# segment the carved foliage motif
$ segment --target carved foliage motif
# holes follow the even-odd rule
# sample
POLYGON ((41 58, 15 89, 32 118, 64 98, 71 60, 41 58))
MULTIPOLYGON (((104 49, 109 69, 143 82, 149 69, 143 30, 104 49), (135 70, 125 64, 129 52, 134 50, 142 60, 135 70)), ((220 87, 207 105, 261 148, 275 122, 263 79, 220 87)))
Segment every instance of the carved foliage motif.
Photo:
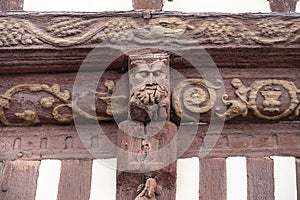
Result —
MULTIPOLYGON (((55 120, 60 123, 71 123, 73 120, 73 114, 62 114, 66 108, 74 112, 78 115, 92 120, 105 121, 113 120, 113 115, 126 114, 127 97, 123 96, 110 96, 114 88, 114 81, 108 81, 104 83, 107 89, 107 92, 88 91, 82 94, 79 98, 72 101, 70 99, 70 92, 66 90, 62 91, 59 85, 55 84, 51 86, 44 84, 24 84, 15 86, 7 90, 4 94, 0 95, 0 120, 4 125, 11 126, 29 126, 34 125, 40 122, 37 111, 26 109, 21 112, 15 112, 14 116, 21 122, 17 123, 12 123, 6 116, 6 110, 10 110, 10 104, 12 97, 18 93, 26 91, 34 93, 41 92, 47 92, 50 96, 41 97, 39 104, 46 109, 52 109, 52 115, 55 120), (94 116, 81 109, 77 102, 81 98, 89 93, 94 93, 102 101, 107 105, 106 110, 106 116, 94 116), (120 106, 112 112, 112 101, 120 102, 114 104, 120 106)), ((300 116, 300 107, 297 95, 300 91, 293 82, 283 80, 271 79, 255 81, 249 87, 244 85, 240 79, 235 78, 230 82, 235 90, 236 99, 229 99, 227 94, 223 95, 222 101, 229 108, 223 113, 216 107, 216 115, 222 119, 229 120, 240 116, 247 117, 249 113, 249 108, 259 118, 269 120, 277 120, 288 117, 300 116)), ((217 84, 213 84, 201 79, 189 79, 179 83, 176 87, 172 95, 172 106, 176 115, 185 121, 192 121, 199 120, 193 114, 205 113, 211 111, 217 99, 216 91, 220 88, 217 84)), ((137 94, 133 93, 132 97, 136 96, 140 100, 144 98, 141 92, 137 91, 137 94)), ((158 88, 160 95, 160 101, 165 95, 165 90, 158 88)), ((95 112, 95 107, 90 109, 95 112)), ((154 103, 156 96, 153 100, 154 103)))
MULTIPOLYGON (((5 114, 4 109, 9 109, 9 103, 15 94, 26 90, 32 92, 39 92, 43 91, 57 98, 62 104, 58 105, 53 109, 52 114, 55 119, 60 122, 69 122, 72 120, 72 116, 67 114, 63 115, 59 114, 59 109, 63 107, 67 107, 71 108, 70 93, 66 90, 62 92, 59 85, 55 84, 51 87, 47 85, 43 84, 25 84, 21 85, 18 85, 7 90, 4 94, 0 96, 0 119, 5 125, 12 126, 26 126, 33 125, 39 123, 39 119, 36 111, 30 110, 26 110, 21 113, 15 113, 15 116, 19 119, 25 120, 20 123, 12 123, 6 118, 5 114)), ((53 107, 54 99, 53 97, 47 97, 41 99, 40 104, 45 108, 49 108, 53 107)))
POLYGON ((268 18, 259 16, 255 21, 248 23, 242 22, 248 18, 242 16, 232 17, 221 17, 215 20, 214 16, 210 17, 199 17, 194 21, 187 19, 183 20, 176 17, 168 17, 150 20, 145 24, 140 25, 130 18, 122 17, 113 18, 108 21, 104 21, 99 18, 76 16, 60 16, 48 19, 41 18, 38 23, 29 18, 5 17, 0 18, 0 47, 6 47, 20 45, 37 45, 46 44, 61 47, 95 43, 96 44, 105 40, 109 41, 122 40, 122 35, 127 30, 136 30, 140 28, 145 28, 137 33, 131 38, 126 35, 123 39, 132 41, 145 43, 145 39, 153 40, 153 32, 157 39, 164 37, 175 37, 179 35, 187 35, 197 39, 200 44, 247 44, 252 43, 268 45, 278 43, 299 43, 300 38, 297 33, 300 29, 299 18, 278 19, 268 18))
POLYGON ((240 79, 233 79, 231 83, 234 88, 236 89, 235 94, 238 98, 235 100, 228 100, 228 95, 223 95, 223 101, 228 107, 227 111, 221 114, 217 113, 218 117, 228 120, 232 119, 241 115, 241 116, 246 117, 248 113, 248 109, 251 109, 257 117, 264 119, 271 120, 278 120, 290 116, 293 112, 297 116, 299 115, 297 105, 299 108, 299 101, 296 95, 300 92, 297 88, 293 82, 282 80, 270 79, 266 80, 256 81, 249 87, 245 86, 240 79))
MULTIPOLYGON (((99 97, 108 105, 107 107, 106 114, 109 116, 99 117, 94 117, 81 109, 76 105, 77 99, 73 103, 70 98, 70 92, 67 90, 61 91, 60 85, 55 84, 51 87, 45 84, 28 84, 18 85, 9 89, 2 95, 0 95, 0 120, 4 125, 11 126, 29 126, 37 124, 40 122, 37 112, 34 110, 26 110, 21 113, 13 113, 17 119, 23 120, 23 122, 17 123, 13 123, 8 120, 4 111, 9 109, 12 98, 15 94, 25 91, 34 92, 45 92, 52 96, 50 96, 41 98, 39 104, 44 108, 49 109, 53 108, 52 113, 53 118, 58 122, 64 124, 73 122, 73 114, 61 114, 60 110, 65 107, 71 111, 73 110, 77 114, 84 117, 96 120, 104 121, 113 119, 112 116, 111 105, 112 97, 106 96, 111 93, 114 87, 114 81, 107 81, 105 84, 109 92, 105 93, 94 92, 106 97, 99 97), (60 104, 56 105, 55 103, 55 99, 59 99, 60 104)), ((82 94, 83 97, 86 94, 82 94)), ((121 98, 126 98, 124 97, 118 97, 121 98)), ((87 91, 90 93, 92 91, 87 91)))

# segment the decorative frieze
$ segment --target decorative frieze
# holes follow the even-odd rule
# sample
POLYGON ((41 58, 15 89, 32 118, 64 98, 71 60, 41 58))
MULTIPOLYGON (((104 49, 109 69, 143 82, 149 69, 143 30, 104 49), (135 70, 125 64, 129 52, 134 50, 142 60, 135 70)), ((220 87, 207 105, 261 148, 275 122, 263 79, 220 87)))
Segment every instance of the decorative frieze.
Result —
MULTIPOLYGON (((146 21, 142 18, 137 18, 133 13, 128 13, 128 16, 113 17, 108 20, 106 18, 89 15, 78 15, 74 16, 62 15, 48 17, 42 16, 4 16, 0 17, 0 47, 29 46, 35 47, 48 45, 56 47, 70 47, 78 45, 96 45, 105 42, 115 43, 119 41, 134 43, 153 44, 156 39, 158 45, 161 38, 168 37, 176 37, 183 35, 190 37, 202 45, 232 45, 236 44, 241 45, 250 45, 299 44, 299 35, 296 33, 300 30, 299 19, 295 17, 284 16, 276 18, 271 16, 259 15, 254 15, 255 20, 246 15, 228 16, 204 16, 199 15, 191 17, 180 17, 160 16, 156 18, 154 13, 152 18, 146 21), (127 36, 132 33, 131 37, 127 36)), ((184 44, 184 41, 180 43, 184 44)))
POLYGON ((235 94, 238 98, 234 100, 229 100, 227 95, 223 95, 223 100, 224 104, 228 106, 227 112, 221 114, 217 113, 218 116, 226 120, 232 119, 241 116, 246 117, 248 114, 248 109, 251 109, 258 118, 270 120, 279 120, 289 116, 293 117, 299 115, 299 101, 296 95, 300 93, 300 91, 293 82, 282 80, 271 79, 258 81, 254 81, 250 87, 245 86, 240 79, 234 79, 231 81, 232 86, 236 89, 235 94))
MULTIPOLYGON (((230 82, 235 91, 236 99, 230 98, 225 93, 221 99, 228 109, 223 112, 218 108, 212 109, 217 101, 219 100, 216 92, 221 88, 219 79, 214 84, 200 79, 188 79, 181 82, 176 86, 172 94, 172 108, 177 116, 185 121, 195 121, 200 120, 193 115, 196 114, 211 113, 211 115, 216 115, 220 118, 226 120, 230 120, 241 117, 248 117, 251 109, 255 116, 261 119, 270 120, 279 120, 287 118, 293 119, 299 116, 300 109, 298 95, 300 91, 293 82, 284 80, 271 79, 254 81, 250 86, 245 86, 241 79, 235 78, 230 82)), ((0 121, 7 126, 31 126, 41 123, 36 110, 23 108, 23 111, 14 113, 16 119, 13 123, 6 117, 6 113, 10 110, 11 99, 18 93, 27 92, 34 93, 45 92, 50 96, 45 96, 41 97, 38 103, 44 108, 51 111, 53 119, 61 124, 70 124, 73 120, 74 116, 82 117, 93 120, 104 121, 110 121, 114 119, 114 116, 127 115, 126 106, 129 100, 126 96, 119 95, 119 96, 112 95, 115 85, 114 81, 108 80, 104 84, 108 92, 87 91, 75 99, 71 100, 70 91, 66 90, 62 91, 60 85, 56 84, 51 86, 44 84, 23 84, 15 86, 9 89, 0 96, 0 121), (80 107, 77 102, 88 94, 93 94, 107 106, 103 112, 106 115, 94 116, 88 111, 95 112, 95 106, 90 106, 90 110, 86 110, 80 107)), ((131 101, 131 109, 134 114, 132 117, 143 120, 148 119, 156 119, 165 118, 162 114, 168 112, 170 104, 163 99, 170 94, 164 90, 164 86, 157 85, 142 89, 137 86, 138 90, 132 90, 131 101), (161 107, 167 110, 157 109, 149 109, 161 102, 161 107), (137 113, 139 109, 147 111, 146 113, 137 113), (161 112, 155 114, 153 110, 161 112), (149 97, 149 92, 154 95, 149 97), (145 110, 144 107, 150 108, 145 110)), ((131 72, 131 76, 141 76, 141 73, 148 73, 143 67, 138 71, 131 72)), ((161 70, 152 67, 149 73, 161 73, 161 70)))

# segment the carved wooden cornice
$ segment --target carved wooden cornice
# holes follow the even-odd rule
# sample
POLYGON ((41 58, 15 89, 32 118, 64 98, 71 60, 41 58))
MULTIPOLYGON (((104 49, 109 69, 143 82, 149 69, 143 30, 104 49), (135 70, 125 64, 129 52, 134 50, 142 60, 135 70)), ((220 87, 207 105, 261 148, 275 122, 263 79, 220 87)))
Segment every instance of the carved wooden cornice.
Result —
MULTIPOLYGON (((282 15, 270 14, 240 14, 236 15, 220 14, 209 14, 211 15, 199 14, 169 13, 151 13, 151 19, 144 19, 141 12, 122 12, 120 13, 91 14, 83 13, 76 14, 60 13, 48 13, 0 14, 0 20, 1 24, 0 29, 0 47, 9 47, 14 48, 19 46, 35 48, 48 47, 58 47, 91 46, 101 43, 108 40, 112 41, 118 37, 124 32, 141 28, 150 31, 154 29, 159 29, 161 36, 180 35, 184 34, 195 39, 203 46, 223 45, 229 47, 239 45, 240 47, 252 45, 257 46, 299 46, 300 40, 298 32, 300 28, 299 14, 282 15)), ((135 35, 137 43, 144 35, 135 35)))

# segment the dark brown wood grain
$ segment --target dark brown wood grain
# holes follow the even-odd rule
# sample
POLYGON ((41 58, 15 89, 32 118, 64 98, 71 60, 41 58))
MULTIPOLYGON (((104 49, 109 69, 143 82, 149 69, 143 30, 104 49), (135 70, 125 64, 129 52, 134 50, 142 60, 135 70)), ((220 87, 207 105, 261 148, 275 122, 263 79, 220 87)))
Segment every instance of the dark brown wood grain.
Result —
MULTIPOLYGON (((238 99, 235 93, 236 89, 231 85, 231 81, 235 78, 239 79, 248 87, 256 81, 271 79, 291 81, 298 88, 300 88, 300 74, 296 64, 292 67, 286 68, 280 67, 276 67, 271 70, 268 68, 228 68, 226 67, 218 69, 220 75, 224 84, 224 90, 220 89, 216 90, 217 98, 216 104, 220 105, 224 105, 221 100, 224 93, 228 94, 228 98, 232 100, 238 99)), ((46 84, 50 86, 54 84, 58 84, 61 86, 61 90, 68 90, 72 94, 74 87, 74 83, 78 75, 77 73, 63 73, 46 74, 44 73, 38 74, 33 73, 17 74, 4 74, 0 75, 0 95, 3 94, 12 87, 23 84, 46 84)), ((16 93, 11 100, 9 109, 4 109, 5 114, 10 122, 23 121, 16 119, 15 113, 22 112, 26 109, 31 109, 36 111, 40 120, 40 124, 61 124, 53 119, 52 112, 54 107, 47 109, 42 107, 40 103, 41 98, 52 96, 45 92, 31 92, 27 90, 16 93)), ((126 77, 126 72, 121 70, 117 70, 116 67, 120 67, 119 62, 113 65, 113 70, 106 71, 102 76, 98 85, 97 91, 102 92, 107 92, 107 89, 104 85, 106 80, 114 81, 117 86, 118 91, 122 91, 122 95, 126 95, 127 91, 128 83, 120 81, 120 77, 126 77)), ((231 120, 230 123, 239 123, 243 122, 252 123, 269 123, 273 121, 262 119, 254 115, 252 110, 250 108, 248 114, 246 117, 239 116, 231 120)), ((172 62, 176 62, 176 66, 171 67, 177 67, 181 66, 181 68, 176 68, 176 71, 187 78, 192 79, 196 78, 203 79, 199 72, 194 68, 181 69, 183 62, 175 61, 172 62)), ((109 117, 106 113, 107 106, 104 101, 100 100, 100 96, 96 95, 97 104, 96 102, 97 114, 98 116, 109 117)), ((92 81, 97 81, 99 78, 98 74, 94 72, 86 72, 82 74, 84 77, 80 83, 80 85, 86 85, 92 81)), ((178 73, 171 73, 171 85, 174 87, 179 84, 178 73)), ((209 123, 211 115, 215 113, 208 112, 201 114, 200 121, 209 123)), ((296 120, 300 117, 294 116, 292 112, 289 116, 279 120, 290 121, 296 120)), ((180 122, 174 112, 171 112, 171 121, 172 121, 178 124, 180 122)), ((284 98, 281 103, 283 107, 289 105, 290 102, 288 98, 284 98)), ((72 110, 66 108, 62 113, 72 114, 72 110)), ((62 104, 55 96, 55 106, 62 104)), ((206 74, 213 74, 213 70, 206 70, 206 74)), ((89 103, 85 109, 83 106, 83 110, 91 112, 89 110, 89 103)), ((81 94, 75 93, 75 99, 81 94)), ((214 79, 212 77, 210 82, 214 83, 214 79)), ((126 112, 126 107, 120 107, 120 109, 124 109, 126 112)), ((124 68, 126 68, 127 64, 124 64, 124 68)), ((89 87, 84 91, 89 91, 89 87)), ((0 126, 4 125, 0 121, 0 126)), ((109 94, 104 96, 111 96, 109 94)))
MULTIPOLYGON (((96 158, 101 159, 117 158, 116 150, 118 134, 118 127, 114 124, 101 124, 101 128, 107 136, 96 135, 98 127, 93 129, 87 128, 87 130, 92 130, 90 135, 86 135, 86 147, 82 142, 75 128, 71 126, 52 126, 30 127, 25 128, 19 127, 4 127, 0 128, 0 160, 15 159, 29 160, 52 159, 92 159, 96 158)), ((225 158, 229 156, 264 157, 275 156, 285 156, 300 157, 299 136, 300 123, 275 123, 273 124, 225 124, 221 134, 218 137, 214 148, 209 150, 207 158, 225 158)), ((178 137, 177 148, 180 153, 177 157, 185 158, 199 156, 200 149, 208 129, 208 125, 201 125, 195 134, 189 126, 190 125, 181 126, 182 132, 178 137), (182 144, 187 142, 186 138, 191 138, 191 143, 185 149, 182 144)))
POLYGON ((24 0, 1 0, 0 3, 0 12, 11 11, 22 11, 23 9, 24 0))
POLYGON ((40 161, 6 161, 4 164, 4 168, 1 175, 1 183, 0 200, 15 200, 19 199, 34 200, 36 191, 38 174, 38 170, 40 165, 40 161))
POLYGON ((162 10, 163 5, 163 1, 161 0, 133 0, 133 8, 136 10, 158 10, 158 11, 162 10))
POLYGON ((213 159, 200 159, 200 166, 199 171, 200 175, 199 182, 200 180, 199 187, 199 199, 202 200, 215 199, 222 200, 226 200, 226 159, 220 158, 215 158, 213 159))
POLYGON ((247 166, 248 188, 248 200, 253 200, 253 199, 257 200, 274 199, 274 163, 272 159, 270 158, 247 158, 247 166))
POLYGON ((82 200, 89 199, 90 195, 91 180, 92 174, 92 161, 90 160, 63 160, 62 162, 60 180, 57 199, 60 200, 82 200))
POLYGON ((146 180, 150 177, 155 178, 159 187, 160 187, 159 191, 160 191, 158 195, 156 195, 157 200, 175 200, 176 196, 176 163, 174 163, 169 166, 160 170, 147 173, 137 173, 117 172, 117 185, 116 200, 132 200, 136 198, 139 193, 137 191, 140 185, 145 183, 146 180))
POLYGON ((297 187, 297 199, 300 200, 300 194, 299 196, 300 186, 300 161, 299 157, 297 158, 296 159, 296 173, 297 187))
MULTIPOLYGON (((104 84, 106 80, 118 81, 127 71, 128 53, 112 48, 106 48, 87 58, 86 57, 96 46, 115 41, 119 38, 129 40, 120 46, 126 47, 130 44, 142 44, 141 48, 155 48, 165 42, 164 37, 170 35, 175 38, 179 35, 195 40, 198 48, 204 48, 208 53, 201 61, 201 66, 205 66, 213 61, 216 65, 224 82, 224 91, 217 90, 217 101, 221 102, 222 94, 227 93, 230 100, 236 100, 235 89, 231 84, 232 79, 239 78, 248 88, 255 81, 270 79, 290 81, 300 88, 300 65, 299 14, 215 14, 168 12, 143 12, 132 11, 126 12, 82 13, 50 13, 0 12, 1 25, 0 60, 0 96, 15 85, 28 84, 59 84, 62 90, 67 90, 72 93, 77 72, 84 60, 86 68, 84 72, 86 77, 81 84, 100 78, 95 72, 107 69, 99 83, 98 92, 107 92, 104 84), (147 28, 133 37, 119 37, 123 34, 140 28, 147 28), (158 27, 158 37, 145 37, 154 27, 158 27), (61 30, 57 28, 61 20, 63 25, 61 30)), ((31 127, 7 127, 0 123, 0 200, 34 200, 40 159, 62 159, 62 166, 58 200, 88 199, 90 186, 92 159, 117 158, 118 125, 113 121, 99 122, 100 126, 89 127, 90 121, 79 128, 72 123, 63 126, 53 119, 52 110, 40 107, 40 99, 49 95, 44 92, 25 91, 16 93, 11 100, 9 109, 4 109, 5 116, 12 122, 21 122, 15 117, 15 113, 30 109, 37 111, 41 123, 31 127), (100 127, 105 134, 99 134, 100 127), (82 135, 82 129, 86 134, 82 135)), ((268 157, 273 156, 291 156, 297 158, 297 187, 300 192, 300 155, 299 116, 291 115, 277 121, 264 120, 256 116, 250 108, 248 115, 226 122, 222 130, 216 131, 218 124, 210 123, 211 112, 201 114, 201 123, 196 125, 198 130, 193 132, 190 123, 182 124, 171 110, 171 121, 183 129, 177 139, 178 158, 187 158, 202 155, 200 149, 208 146, 207 141, 216 136, 216 144, 211 148, 204 148, 206 158, 200 160, 200 199, 226 200, 226 157, 231 156, 247 156, 248 176, 248 199, 263 200, 274 199, 273 161, 268 157), (193 137, 190 144, 185 148, 186 138, 193 137), (214 131, 208 136, 207 131, 210 126, 214 131)), ((117 176, 117 200, 133 200, 136 196, 138 186, 150 176, 157 178, 158 185, 162 186, 163 191, 156 199, 161 200, 175 200, 176 180, 176 167, 174 163, 170 168, 147 174, 134 174, 119 172, 117 176)), ((170 50, 170 66, 189 79, 202 77, 189 62, 170 50)), ((22 10, 22 0, 0 0, 0 11, 22 10)), ((98 115, 105 116, 107 106, 98 102, 96 111, 98 115)), ((171 73, 171 84, 176 85, 177 76, 171 73)), ((211 75, 214 81, 217 77, 208 70, 205 75, 211 75)), ((127 84, 123 84, 122 92, 128 92, 127 84)), ((283 107, 290 102, 282 101, 283 107)), ((60 102, 56 99, 55 106, 60 102)))

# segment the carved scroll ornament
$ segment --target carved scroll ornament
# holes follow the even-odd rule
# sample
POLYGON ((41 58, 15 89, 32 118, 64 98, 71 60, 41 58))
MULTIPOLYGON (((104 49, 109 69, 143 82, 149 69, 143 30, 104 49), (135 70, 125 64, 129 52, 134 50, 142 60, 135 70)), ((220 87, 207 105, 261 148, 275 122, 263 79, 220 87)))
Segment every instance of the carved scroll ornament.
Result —
MULTIPOLYGON (((111 96, 114 86, 114 81, 108 81, 104 83, 108 92, 87 91, 76 99, 72 101, 68 90, 61 91, 60 85, 56 84, 51 86, 44 84, 24 84, 15 86, 7 90, 4 94, 0 95, 0 121, 7 126, 31 126, 40 123, 40 120, 37 111, 32 109, 26 109, 20 112, 13 113, 18 123, 12 122, 7 118, 6 113, 10 108, 11 101, 14 95, 26 91, 31 93, 46 92, 49 96, 42 97, 38 102, 44 109, 52 109, 52 113, 53 119, 60 123, 66 124, 73 122, 72 110, 79 116, 94 120, 103 121, 108 121, 113 120, 113 115, 124 115, 127 111, 126 106, 128 102, 126 96, 111 96), (77 103, 80 98, 84 98, 88 93, 93 93, 102 101, 107 105, 105 112, 105 116, 94 116, 79 107, 77 103), (112 101, 117 102, 113 106, 119 106, 112 111, 112 101), (64 107, 70 110, 66 115, 64 107)), ((272 120, 279 120, 288 117, 292 118, 300 115, 300 109, 299 100, 297 96, 300 91, 293 82, 284 80, 271 79, 255 81, 249 86, 244 85, 240 79, 235 78, 230 82, 235 90, 235 99, 231 98, 226 94, 223 95, 222 101, 228 107, 226 111, 222 112, 217 108, 215 113, 220 119, 230 120, 239 117, 247 117, 249 114, 249 110, 252 110, 254 115, 261 119, 272 120)), ((198 120, 193 114, 210 113, 217 99, 216 91, 221 87, 215 84, 199 79, 189 79, 179 83, 176 87, 172 95, 172 107, 176 115, 183 120, 188 121, 193 121, 198 120)), ((132 98, 144 101, 143 92, 139 91, 134 91, 132 98)), ((165 94, 163 88, 156 88, 155 91, 158 90, 157 94, 161 95, 165 94)), ((96 107, 91 107, 89 111, 95 111, 96 107)), ((159 98, 164 96, 159 96, 152 99, 159 98)))
MULTIPOLYGON (((199 79, 189 79, 183 81, 177 85, 173 94, 172 98, 173 108, 177 116, 186 121, 196 121, 200 119, 191 115, 191 113, 205 113, 211 110, 217 98, 216 94, 216 90, 221 88, 218 85, 214 85, 210 82, 199 79)), ((220 82, 217 80, 217 84, 220 82)))
POLYGON ((23 122, 17 123, 12 123, 7 119, 5 114, 4 109, 9 109, 9 104, 13 96, 17 93, 24 91, 35 92, 39 92, 43 91, 53 96, 42 98, 39 103, 45 108, 50 108, 54 106, 54 97, 58 99, 61 103, 61 104, 53 108, 52 112, 53 118, 59 122, 65 123, 66 122, 70 122, 72 119, 72 115, 68 114, 60 114, 59 111, 60 108, 65 107, 71 108, 70 93, 66 90, 62 92, 59 85, 55 84, 51 87, 47 85, 43 84, 24 84, 22 85, 18 85, 9 89, 4 94, 0 96, 0 121, 4 124, 8 126, 27 126, 34 125, 40 122, 39 118, 35 110, 26 110, 21 113, 15 113, 16 117, 23 120, 23 122))
MULTIPOLYGON (((108 94, 111 94, 114 88, 114 81, 107 81, 104 83, 109 92, 99 93, 101 92, 89 91, 83 93, 80 97, 73 102, 70 98, 70 92, 67 90, 61 91, 60 85, 56 84, 49 86, 45 84, 24 84, 15 86, 6 91, 3 95, 0 95, 0 120, 4 125, 9 126, 31 126, 40 123, 39 117, 36 110, 26 110, 20 113, 14 113, 16 118, 22 120, 22 122, 16 123, 12 123, 7 119, 5 110, 9 110, 11 101, 13 96, 17 94, 22 92, 27 91, 34 93, 41 92, 45 92, 50 95, 47 97, 42 97, 39 102, 42 107, 46 109, 52 109, 52 113, 53 119, 62 124, 68 124, 72 122, 73 120, 72 110, 78 115, 86 118, 95 120, 104 121, 112 120, 113 116, 111 108, 111 103, 113 98, 117 98, 120 103, 124 102, 125 97, 121 96, 112 97, 108 94), (88 93, 96 93, 103 102, 107 104, 106 116, 101 116, 95 117, 90 114, 86 111, 82 110, 77 104, 79 98, 83 98, 88 93), (69 114, 64 114, 60 113, 61 108, 66 108, 70 110, 69 114), (57 98, 60 103, 55 102, 57 98)), ((95 111, 94 108, 90 108, 91 111, 95 111)), ((120 112, 123 112, 121 108, 120 112)))

